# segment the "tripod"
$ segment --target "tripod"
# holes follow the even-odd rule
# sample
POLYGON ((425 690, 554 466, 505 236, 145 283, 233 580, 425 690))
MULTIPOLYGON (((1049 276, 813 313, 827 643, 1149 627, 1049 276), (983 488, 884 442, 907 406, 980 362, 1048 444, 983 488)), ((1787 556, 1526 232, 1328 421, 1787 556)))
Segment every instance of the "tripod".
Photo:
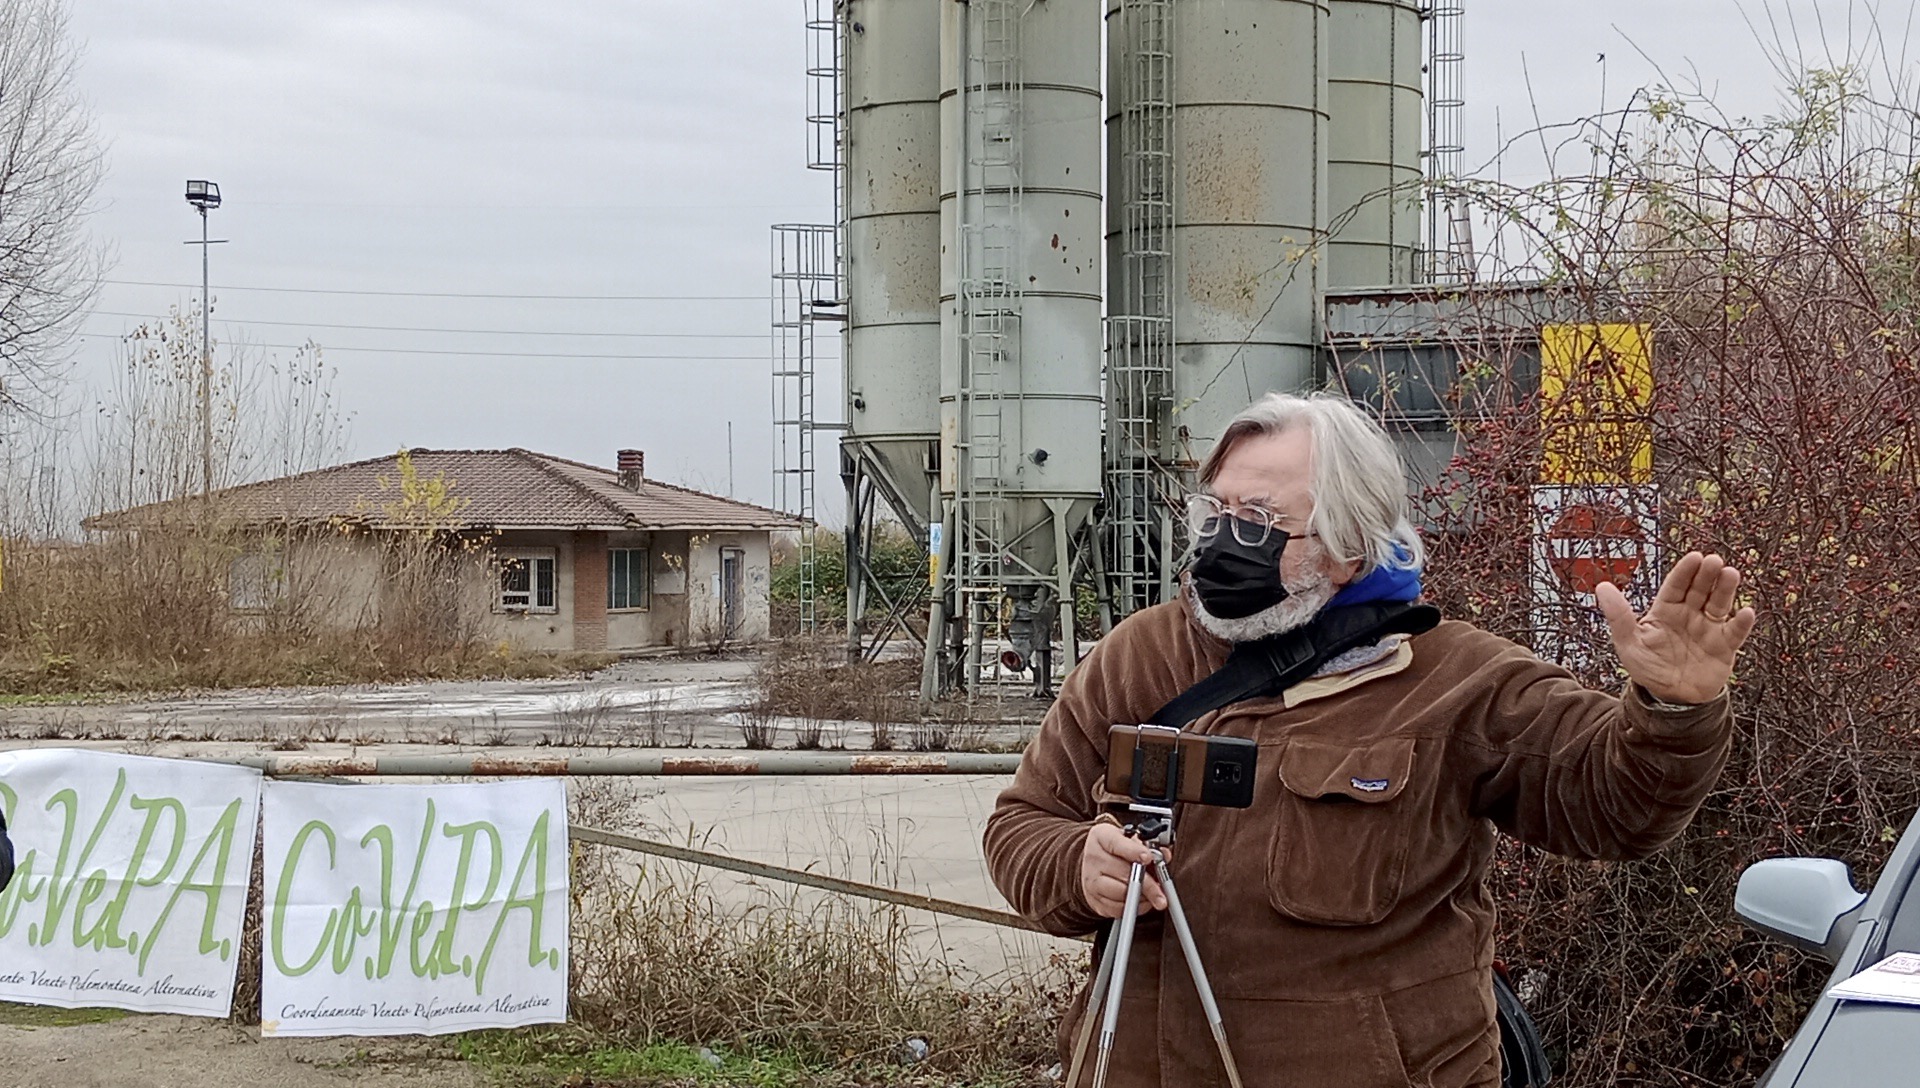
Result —
MULTIPOLYGON (((1131 868, 1123 911, 1098 967, 1066 1083, 1069 1088, 1077 1088, 1096 1011, 1102 1012, 1093 1088, 1105 1087, 1141 894, 1145 863, 1135 862, 1131 868)), ((1124 827, 1125 832, 1151 848, 1155 874, 1167 898, 1167 914, 1172 923, 1232 1088, 1241 1088, 1241 1079, 1224 1031, 1222 1020, 1163 852, 1173 841, 1172 808, 1135 803, 1129 810, 1144 817, 1124 827)))

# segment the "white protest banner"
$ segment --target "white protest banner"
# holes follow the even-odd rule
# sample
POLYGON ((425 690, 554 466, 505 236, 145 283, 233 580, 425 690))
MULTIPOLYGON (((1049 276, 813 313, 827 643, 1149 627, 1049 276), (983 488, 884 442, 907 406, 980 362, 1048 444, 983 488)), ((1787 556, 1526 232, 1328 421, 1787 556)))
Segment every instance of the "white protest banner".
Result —
POLYGON ((568 917, 568 855, 564 782, 545 779, 472 784, 374 785, 267 784, 263 823, 265 894, 261 1031, 263 1036, 431 1034, 566 1020, 568 917))
POLYGON ((261 790, 260 773, 245 768, 71 750, 42 749, 0 753, 0 804, 16 848, 18 867, 13 881, 0 896, 0 1000, 70 1007, 98 1006, 221 1017, 230 1011, 261 790))

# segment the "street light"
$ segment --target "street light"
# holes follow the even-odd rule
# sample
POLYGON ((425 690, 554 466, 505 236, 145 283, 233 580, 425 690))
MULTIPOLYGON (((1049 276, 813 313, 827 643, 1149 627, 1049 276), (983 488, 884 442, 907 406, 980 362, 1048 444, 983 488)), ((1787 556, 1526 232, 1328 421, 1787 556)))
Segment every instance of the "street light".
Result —
POLYGON ((210 240, 207 236, 209 209, 220 207, 221 199, 218 185, 208 180, 187 180, 185 200, 197 209, 202 220, 202 237, 197 243, 190 241, 185 244, 199 244, 202 248, 203 261, 202 324, 202 359, 199 395, 200 405, 202 480, 202 495, 209 495, 211 491, 212 455, 212 421, 211 398, 212 370, 210 344, 210 319, 208 265, 209 246, 225 240, 210 240))

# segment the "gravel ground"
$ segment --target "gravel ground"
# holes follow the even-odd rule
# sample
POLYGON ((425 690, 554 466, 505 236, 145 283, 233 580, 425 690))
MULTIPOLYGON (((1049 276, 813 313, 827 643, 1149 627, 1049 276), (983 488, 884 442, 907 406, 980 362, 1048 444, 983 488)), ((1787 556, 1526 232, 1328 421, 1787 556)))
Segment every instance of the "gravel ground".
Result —
POLYGON ((130 1016, 112 1021, 59 1026, 19 1026, 8 1023, 14 1016, 0 1014, 0 1088, 199 1088, 220 1084, 275 1088, 338 1088, 349 1085, 402 1088, 478 1088, 485 1083, 478 1071, 446 1055, 442 1046, 426 1040, 343 1039, 258 1039, 252 1032, 217 1021, 175 1016, 130 1016))

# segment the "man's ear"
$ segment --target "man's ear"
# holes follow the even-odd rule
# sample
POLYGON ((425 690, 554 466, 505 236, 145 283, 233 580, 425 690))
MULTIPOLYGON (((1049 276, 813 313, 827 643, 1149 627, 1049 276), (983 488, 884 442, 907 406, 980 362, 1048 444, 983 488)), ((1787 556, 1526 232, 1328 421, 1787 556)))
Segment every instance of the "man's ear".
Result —
POLYGON ((1336 565, 1332 573, 1332 583, 1336 589, 1343 588, 1350 584, 1357 578, 1364 565, 1362 561, 1358 560, 1336 565))

